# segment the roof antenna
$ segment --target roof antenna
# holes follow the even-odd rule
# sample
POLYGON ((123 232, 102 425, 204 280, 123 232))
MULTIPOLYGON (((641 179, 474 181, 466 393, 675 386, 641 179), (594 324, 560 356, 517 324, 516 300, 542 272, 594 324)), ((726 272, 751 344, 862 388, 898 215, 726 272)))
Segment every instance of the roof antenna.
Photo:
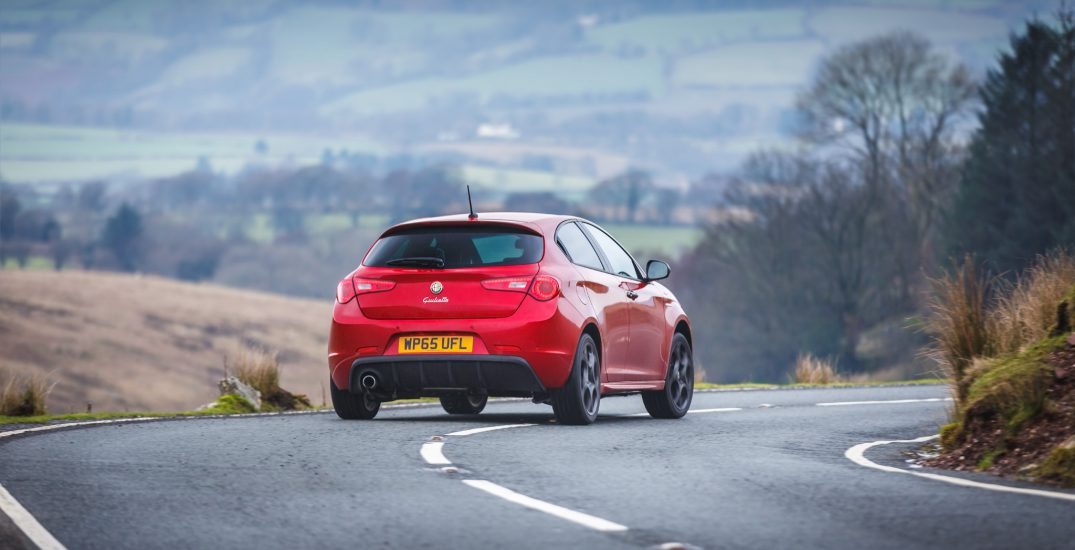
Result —
POLYGON ((478 218, 478 215, 474 211, 469 184, 465 187, 467 187, 468 204, 470 209, 468 219, 473 220, 478 218))

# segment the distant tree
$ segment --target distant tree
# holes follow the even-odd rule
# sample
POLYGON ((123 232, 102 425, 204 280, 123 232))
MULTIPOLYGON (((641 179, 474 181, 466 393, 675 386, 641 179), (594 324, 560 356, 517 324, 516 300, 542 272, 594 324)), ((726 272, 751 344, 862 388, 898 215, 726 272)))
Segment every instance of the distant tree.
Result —
POLYGON ((47 211, 39 209, 33 209, 20 212, 15 221, 14 235, 16 239, 32 242, 48 242, 56 240, 62 237, 62 228, 54 215, 47 211))
POLYGON ((77 207, 84 211, 92 213, 100 213, 105 208, 105 196, 107 192, 107 183, 99 181, 95 181, 81 185, 78 190, 77 195, 77 207))
POLYGON ((21 210, 21 204, 15 192, 5 187, 0 187, 0 241, 7 242, 11 241, 15 237, 16 220, 21 210))
POLYGON ((670 188, 659 188, 655 193, 656 197, 656 205, 659 222, 665 225, 670 225, 673 221, 676 208, 679 204, 682 195, 678 189, 670 188))
POLYGON ((390 211, 393 222, 412 218, 446 214, 453 211, 458 212, 461 206, 465 207, 466 194, 463 185, 459 180, 456 171, 449 167, 440 166, 421 169, 416 172, 397 170, 386 175, 382 182, 382 188, 390 197, 390 211))
POLYGON ((49 250, 51 258, 53 262, 54 270, 61 271, 64 267, 75 249, 75 245, 71 241, 62 239, 57 239, 50 244, 49 250))
POLYGON ((634 224, 636 220, 637 212, 642 202, 652 191, 654 187, 651 175, 645 170, 633 169, 614 177, 600 182, 590 190, 589 197, 595 204, 609 205, 615 210, 622 210, 622 216, 619 220, 634 224))
POLYGON ((144 228, 142 218, 138 211, 128 203, 123 203, 106 222, 101 239, 102 245, 111 252, 121 269, 125 271, 135 271, 142 257, 142 240, 144 228))
POLYGON ((802 137, 815 145, 847 151, 850 158, 865 168, 865 185, 876 191, 866 208, 879 208, 880 189, 887 187, 895 188, 906 212, 887 210, 911 221, 907 227, 892 227, 888 234, 907 237, 890 242, 891 253, 902 256, 907 270, 901 279, 907 282, 920 265, 929 265, 933 259, 940 212, 947 202, 958 179, 958 145, 953 134, 960 122, 969 115, 975 98, 976 85, 967 68, 934 49, 925 38, 911 32, 895 32, 842 47, 823 60, 811 84, 798 98, 798 109, 803 124, 802 137))
POLYGON ((268 145, 264 139, 258 139, 255 143, 254 148, 255 152, 259 155, 263 155, 267 154, 268 150, 268 145))
POLYGON ((272 225, 278 238, 282 237, 289 238, 301 237, 305 235, 305 216, 301 209, 286 205, 279 205, 272 210, 272 225))
POLYGON ((1058 15, 1058 24, 1050 25, 1037 19, 1028 22, 1022 32, 1011 37, 1010 50, 1000 55, 998 67, 990 71, 980 92, 984 108, 979 117, 980 127, 974 134, 946 233, 949 254, 956 256, 969 252, 975 253, 997 271, 1013 274, 1031 262, 1036 255, 1058 246, 1075 246, 1075 12, 1069 10, 1058 15))

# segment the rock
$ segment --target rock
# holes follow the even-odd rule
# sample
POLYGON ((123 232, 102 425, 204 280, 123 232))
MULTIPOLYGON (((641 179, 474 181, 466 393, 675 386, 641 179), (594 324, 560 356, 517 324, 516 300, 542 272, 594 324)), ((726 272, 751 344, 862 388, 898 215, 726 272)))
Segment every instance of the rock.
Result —
POLYGON ((259 411, 262 405, 261 395, 259 391, 248 385, 235 377, 230 376, 218 382, 218 386, 221 396, 232 394, 236 394, 250 402, 259 411))
POLYGON ((1071 333, 1066 340, 1069 345, 1075 346, 1075 332, 1071 333))

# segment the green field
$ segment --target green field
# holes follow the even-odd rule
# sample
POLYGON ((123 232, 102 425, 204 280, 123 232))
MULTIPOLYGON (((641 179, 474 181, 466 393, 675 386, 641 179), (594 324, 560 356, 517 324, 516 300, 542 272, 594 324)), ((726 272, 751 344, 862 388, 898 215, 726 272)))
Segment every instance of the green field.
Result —
POLYGON ((695 227, 605 223, 601 226, 610 233, 643 264, 650 259, 658 259, 649 256, 655 254, 667 258, 673 258, 677 257, 698 243, 704 234, 702 230, 695 227))
POLYGON ((311 136, 283 133, 253 133, 231 132, 209 133, 171 133, 135 130, 11 123, 3 123, 0 127, 0 177, 14 182, 77 181, 117 177, 131 178, 168 176, 194 169, 201 157, 207 158, 214 170, 233 173, 250 164, 277 164, 282 163, 313 164, 319 162, 322 152, 327 149, 378 154, 384 151, 379 144, 362 136, 332 135, 311 136), (268 147, 266 154, 257 154, 255 144, 262 139, 268 147))
POLYGON ((457 78, 426 78, 355 93, 321 107, 321 113, 328 115, 344 113, 361 114, 373 114, 385 111, 418 110, 430 106, 430 99, 447 95, 469 95, 483 102, 500 97, 569 96, 644 92, 656 97, 663 94, 663 83, 660 60, 656 55, 628 59, 606 54, 581 54, 577 55, 540 58, 457 78))

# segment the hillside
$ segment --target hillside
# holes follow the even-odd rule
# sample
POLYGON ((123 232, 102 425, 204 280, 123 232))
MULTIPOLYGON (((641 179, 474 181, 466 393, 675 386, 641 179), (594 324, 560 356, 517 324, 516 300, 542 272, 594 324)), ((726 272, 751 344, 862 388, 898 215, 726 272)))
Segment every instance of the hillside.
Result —
POLYGON ((1030 13, 1033 7, 990 0, 934 6, 913 1, 858 6, 832 1, 757 9, 753 3, 700 3, 621 1, 520 3, 506 2, 200 2, 194 4, 106 0, 79 3, 20 0, 0 9, 0 115, 5 121, 4 178, 16 181, 60 181, 91 177, 162 176, 192 168, 201 158, 230 173, 250 163, 318 160, 326 152, 367 155, 433 151, 518 167, 528 163, 575 176, 607 177, 611 167, 629 162, 676 175, 732 166, 758 143, 779 144, 797 88, 807 81, 818 56, 845 42, 897 29, 915 29, 977 69, 990 64, 1011 23, 1030 13), (505 160, 501 146, 509 142, 516 158, 505 160), (87 130, 97 137, 68 139, 87 130))
POLYGON ((282 387, 309 396, 314 404, 322 404, 322 381, 326 378, 325 349, 332 304, 330 296, 321 302, 207 285, 182 283, 156 277, 73 271, 60 272, 0 270, 0 365, 21 372, 51 372, 56 383, 48 402, 50 413, 82 412, 90 402, 95 410, 186 410, 211 401, 216 395, 215 383, 223 374, 224 357, 242 344, 279 350, 282 367, 282 387))

